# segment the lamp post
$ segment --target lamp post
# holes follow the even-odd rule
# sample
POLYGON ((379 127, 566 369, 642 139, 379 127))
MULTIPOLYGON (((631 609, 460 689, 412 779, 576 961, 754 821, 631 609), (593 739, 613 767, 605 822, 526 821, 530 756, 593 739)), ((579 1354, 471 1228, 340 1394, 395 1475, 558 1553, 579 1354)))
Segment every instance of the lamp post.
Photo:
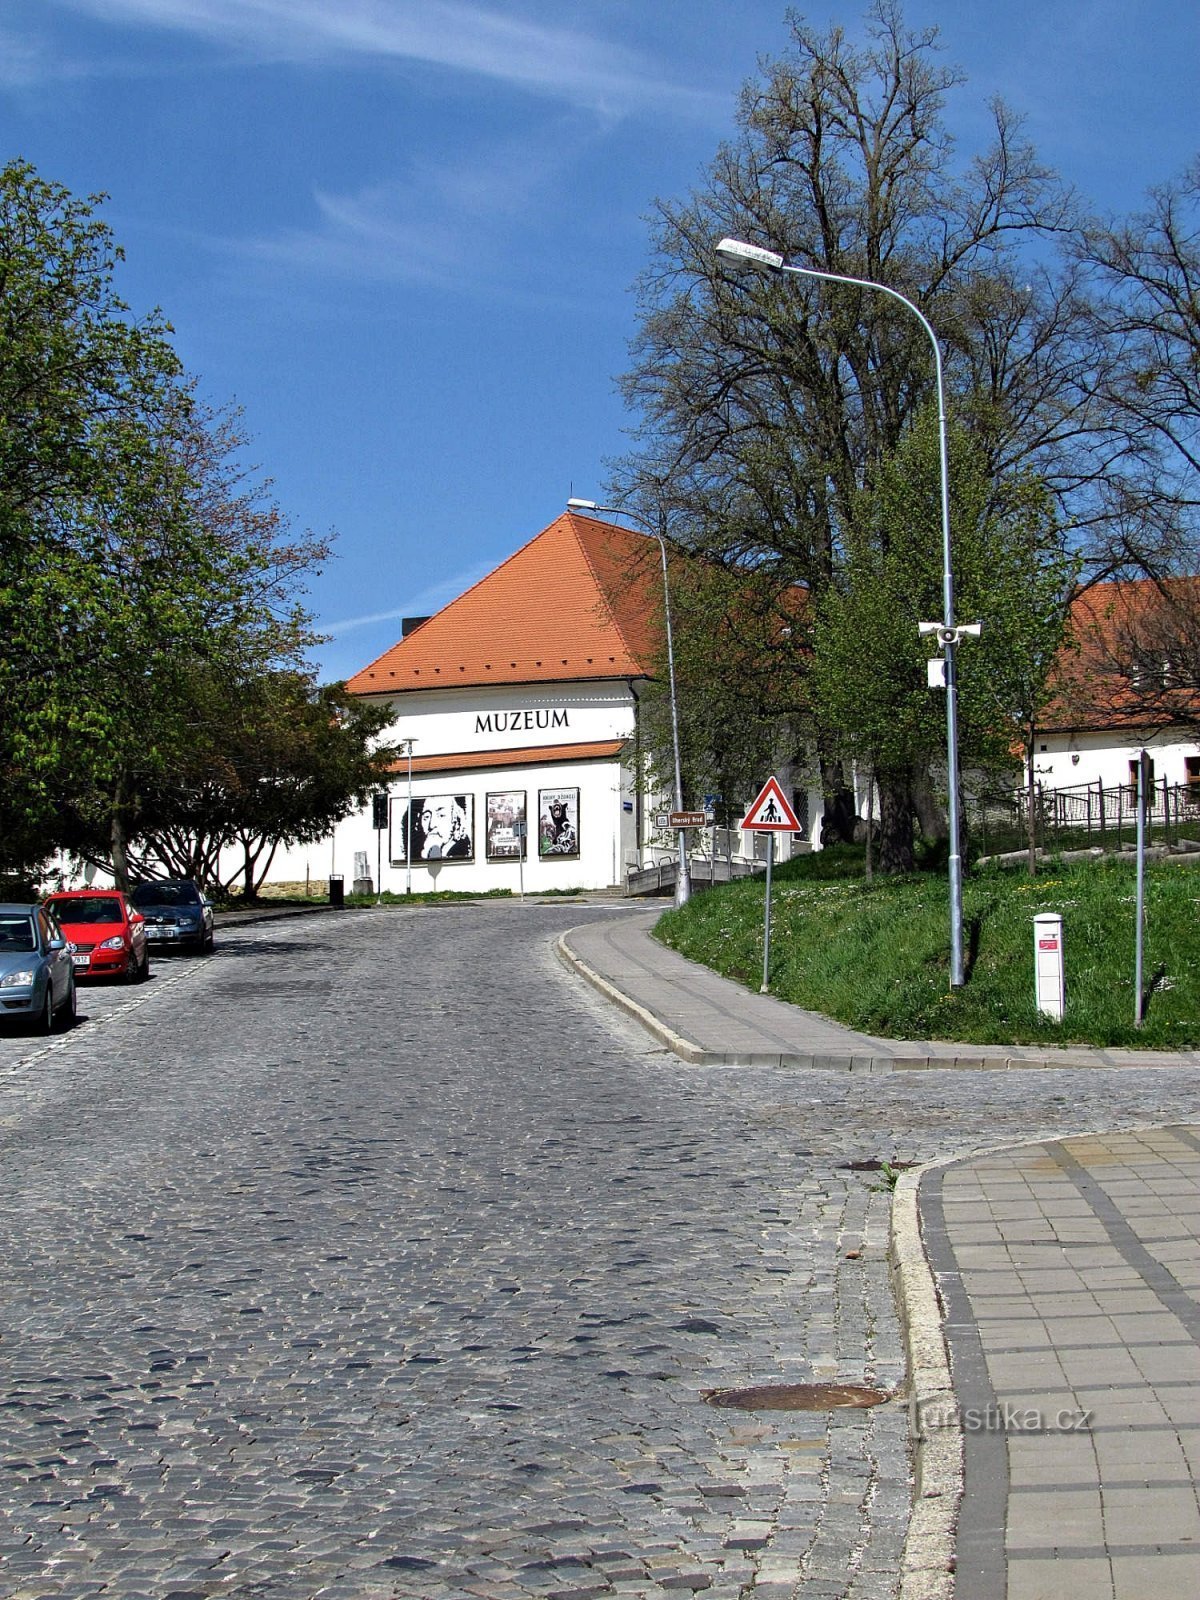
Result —
MULTIPOLYGON (((643 532, 657 539, 661 557, 665 622, 675 777, 675 807, 680 813, 684 810, 677 692, 674 660, 666 543, 662 533, 646 528, 622 508, 602 506, 592 501, 569 497, 567 504, 570 510, 625 516, 643 532)), ((678 831, 678 866, 674 901, 677 907, 686 904, 692 895, 685 829, 678 831)))
POLYGON ((412 787, 412 755, 414 741, 411 737, 402 742, 406 745, 407 761, 408 795, 405 834, 406 895, 412 895, 411 869, 412 807, 413 802, 412 787))
POLYGON ((946 415, 942 355, 936 333, 918 306, 894 288, 876 281, 790 264, 778 253, 727 236, 715 247, 718 255, 741 266, 751 265, 766 270, 846 284, 882 292, 901 304, 916 317, 927 334, 933 351, 937 389, 941 499, 944 615, 938 635, 945 651, 945 679, 947 709, 948 821, 950 835, 949 876, 951 924, 951 987, 960 988, 964 983, 962 893, 958 779, 957 691, 955 653, 960 631, 955 627, 952 571, 946 415))

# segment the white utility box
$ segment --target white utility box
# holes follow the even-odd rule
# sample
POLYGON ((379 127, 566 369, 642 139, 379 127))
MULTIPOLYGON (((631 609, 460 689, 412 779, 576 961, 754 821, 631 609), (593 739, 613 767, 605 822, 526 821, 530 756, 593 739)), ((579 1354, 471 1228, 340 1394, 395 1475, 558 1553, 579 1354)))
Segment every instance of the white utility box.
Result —
POLYGON ((1034 917, 1034 941, 1036 1004, 1039 1011, 1056 1021, 1061 1021, 1064 1015, 1065 993, 1062 922, 1061 914, 1043 913, 1034 917))

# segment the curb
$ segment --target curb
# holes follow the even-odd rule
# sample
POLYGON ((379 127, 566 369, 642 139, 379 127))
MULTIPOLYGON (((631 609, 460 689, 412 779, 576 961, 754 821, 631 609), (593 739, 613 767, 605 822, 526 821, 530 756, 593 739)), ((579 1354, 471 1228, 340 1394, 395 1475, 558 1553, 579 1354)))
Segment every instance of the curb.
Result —
POLYGON ((908 1364, 910 1441, 913 1449, 914 1482, 910 1519, 900 1566, 898 1600, 951 1600, 954 1590, 957 1515, 964 1487, 963 1438, 943 1329, 943 1313, 932 1268, 925 1254, 919 1215, 919 1184, 925 1173, 965 1158, 929 1163, 900 1175, 893 1198, 889 1260, 908 1364), (941 1420, 936 1432, 925 1433, 922 1420, 928 1408, 935 1408, 941 1420))
POLYGON ((1094 1069, 1114 1071, 1159 1070, 1197 1070, 1200 1066, 1200 1052, 1142 1052, 1139 1060, 1121 1059, 1123 1052, 1098 1047, 1064 1046, 1057 1055, 1038 1052, 1027 1055, 1005 1053, 1005 1047, 963 1047, 963 1054, 932 1054, 918 1050, 902 1053, 762 1051, 727 1052, 708 1050, 674 1031, 657 1016, 596 971, 568 944, 573 929, 561 933, 554 947, 561 962, 634 1019, 677 1056, 691 1065, 722 1067, 758 1067, 847 1072, 866 1075, 910 1071, 1020 1071, 1094 1069))
POLYGON ((715 1057, 677 1034, 653 1014, 600 975, 572 950, 567 942, 569 930, 555 941, 554 950, 560 961, 618 1007, 637 1020, 650 1033, 682 1059, 692 1064, 716 1064, 715 1057))

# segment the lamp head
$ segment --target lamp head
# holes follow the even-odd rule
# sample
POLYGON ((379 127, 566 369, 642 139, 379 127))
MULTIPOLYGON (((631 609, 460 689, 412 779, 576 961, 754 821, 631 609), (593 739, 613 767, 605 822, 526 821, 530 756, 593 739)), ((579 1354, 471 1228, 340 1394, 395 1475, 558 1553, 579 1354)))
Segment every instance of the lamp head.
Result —
POLYGON ((569 497, 566 503, 568 510, 585 511, 593 512, 599 509, 598 503, 588 499, 569 497))
POLYGON ((749 265, 772 271, 780 270, 785 263, 782 254, 736 239, 725 237, 715 247, 718 257, 742 267, 749 265))

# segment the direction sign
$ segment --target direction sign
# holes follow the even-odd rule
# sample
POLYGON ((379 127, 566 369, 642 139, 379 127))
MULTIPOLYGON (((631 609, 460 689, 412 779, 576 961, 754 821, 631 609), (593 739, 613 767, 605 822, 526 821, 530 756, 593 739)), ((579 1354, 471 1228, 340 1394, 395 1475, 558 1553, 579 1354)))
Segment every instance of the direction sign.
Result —
POLYGON ((741 830, 772 833, 791 833, 804 831, 777 778, 772 775, 750 807, 740 825, 741 830))
POLYGON ((707 823, 706 813, 702 811, 674 811, 669 814, 669 826, 674 830, 703 828, 707 823))

